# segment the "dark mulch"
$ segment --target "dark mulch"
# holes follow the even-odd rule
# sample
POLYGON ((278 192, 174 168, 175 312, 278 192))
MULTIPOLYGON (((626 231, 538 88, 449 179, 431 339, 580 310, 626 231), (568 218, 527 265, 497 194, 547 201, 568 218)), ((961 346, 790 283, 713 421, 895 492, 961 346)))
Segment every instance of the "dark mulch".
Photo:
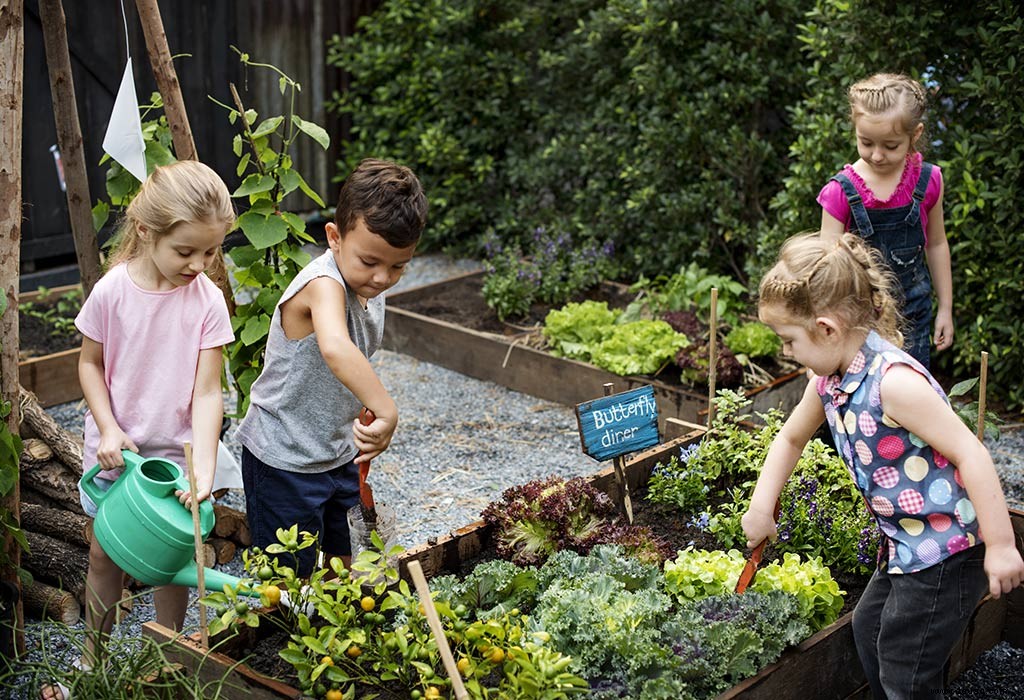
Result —
MULTIPOLYGON (((53 324, 28 313, 19 313, 19 359, 26 359, 55 353, 80 347, 82 342, 81 333, 55 333, 53 324)), ((50 309, 56 301, 46 302, 37 301, 32 303, 41 310, 50 309)), ((74 313, 63 317, 73 319, 74 313)))

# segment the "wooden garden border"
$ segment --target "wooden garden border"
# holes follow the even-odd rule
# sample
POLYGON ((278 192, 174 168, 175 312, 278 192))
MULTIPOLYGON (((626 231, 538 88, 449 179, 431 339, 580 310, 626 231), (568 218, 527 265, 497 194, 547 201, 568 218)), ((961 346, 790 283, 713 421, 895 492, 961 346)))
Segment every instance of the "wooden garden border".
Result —
MULTIPOLYGON (((813 635, 795 648, 785 651, 778 661, 718 696, 718 700, 777 700, 827 697, 859 700, 870 696, 853 643, 850 613, 813 635)), ((170 643, 167 652, 170 658, 211 679, 228 678, 222 696, 227 700, 263 700, 301 697, 300 691, 257 673, 241 662, 217 651, 205 652, 199 647, 196 634, 191 638, 178 637, 168 629, 150 621, 143 626, 144 634, 170 643)), ((979 605, 952 655, 949 676, 951 680, 970 667, 981 653, 1003 640, 1017 646, 1024 645, 1024 588, 1019 588, 996 601, 986 597, 979 605)), ((401 557, 399 567, 404 577, 408 579, 408 562, 418 560, 427 576, 457 571, 461 563, 479 555, 491 542, 490 528, 481 520, 407 550, 401 557)), ((696 430, 635 455, 623 467, 632 492, 645 485, 655 464, 665 460, 679 449, 701 439, 703 430, 696 430)), ((615 498, 618 490, 613 468, 609 467, 589 477, 590 483, 615 498)), ((1024 512, 1010 509, 1018 548, 1024 552, 1024 512)), ((253 630, 246 629, 241 641, 231 646, 241 650, 251 644, 253 630)), ((229 645, 222 648, 231 654, 229 645)))
MULTIPOLYGON (((672 417, 694 422, 703 422, 701 415, 707 408, 707 394, 645 376, 620 376, 586 363, 556 356, 544 351, 517 344, 514 340, 497 334, 478 331, 420 314, 403 308, 403 304, 430 297, 445 286, 485 274, 477 271, 389 295, 383 343, 385 349, 403 353, 475 378, 493 382, 519 392, 565 405, 573 405, 599 397, 604 384, 613 383, 617 392, 648 385, 654 388, 662 430, 666 418, 672 417)), ((805 387, 803 371, 795 371, 745 393, 752 401, 751 411, 760 412, 776 407, 788 412, 798 403, 805 387)))
MULTIPOLYGON (((84 398, 78 375, 78 364, 80 353, 80 347, 27 359, 18 362, 20 384, 27 390, 34 393, 43 407, 47 407, 84 398)), ((80 284, 56 287, 47 291, 52 296, 59 296, 72 289, 82 289, 80 284)), ((27 292, 19 295, 18 299, 19 303, 35 301, 39 297, 39 292, 27 292)))

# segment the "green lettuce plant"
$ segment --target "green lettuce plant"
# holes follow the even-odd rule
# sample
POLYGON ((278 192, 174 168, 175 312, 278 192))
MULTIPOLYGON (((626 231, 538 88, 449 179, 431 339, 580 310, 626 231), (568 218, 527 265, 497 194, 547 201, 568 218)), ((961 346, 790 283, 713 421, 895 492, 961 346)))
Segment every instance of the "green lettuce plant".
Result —
POLYGON ((759 322, 748 322, 734 327, 725 337, 725 344, 737 355, 741 355, 747 358, 770 357, 778 354, 782 347, 782 342, 771 328, 759 322))
POLYGON ((595 348, 612 334, 614 325, 622 312, 617 309, 609 309, 607 302, 584 301, 568 303, 561 308, 550 311, 546 317, 543 332, 553 354, 583 361, 589 361, 595 348))
POLYGON ((666 322, 658 320, 639 320, 633 322, 615 325, 608 337, 593 348, 591 360, 595 365, 618 375, 655 374, 663 368, 687 342, 687 337, 673 330, 666 322))

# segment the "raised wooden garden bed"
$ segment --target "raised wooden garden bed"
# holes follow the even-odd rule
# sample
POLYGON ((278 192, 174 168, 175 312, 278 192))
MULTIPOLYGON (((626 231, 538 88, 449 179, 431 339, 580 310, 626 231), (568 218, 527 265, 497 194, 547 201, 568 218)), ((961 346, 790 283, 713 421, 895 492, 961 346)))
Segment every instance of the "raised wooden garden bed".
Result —
MULTIPOLYGON (((853 642, 851 612, 782 655, 778 661, 720 695, 717 699, 773 700, 815 698, 835 698, 858 699, 870 697, 853 642)), ((252 646, 257 630, 245 629, 239 637, 218 648, 217 652, 205 652, 198 646, 197 638, 175 638, 174 632, 154 623, 144 625, 145 633, 159 640, 170 642, 168 658, 212 679, 225 679, 221 697, 232 700, 300 698, 301 691, 259 674, 231 655, 252 646)), ((1024 645, 1024 589, 1019 588, 998 600, 986 598, 978 605, 967 630, 952 654, 949 675, 950 681, 970 667, 981 653, 1004 640, 1015 646, 1024 645)), ((481 520, 405 551, 400 561, 400 569, 407 580, 409 562, 417 559, 428 577, 458 571, 462 564, 480 555, 490 545, 491 529, 481 520)), ((681 447, 701 439, 703 432, 696 430, 636 455, 625 463, 624 471, 633 493, 645 485, 655 464, 666 459, 681 447)), ((618 490, 613 468, 607 468, 588 478, 594 486, 616 498, 618 490)), ((1010 510, 1019 548, 1024 552, 1024 512, 1010 510)))
MULTIPOLYGON (((81 399, 83 395, 78 376, 80 346, 60 351, 19 360, 19 381, 25 389, 35 394, 42 406, 47 407, 81 399)), ((51 296, 58 296, 68 291, 80 288, 79 284, 50 289, 51 296)), ((19 295, 19 303, 36 301, 39 297, 39 292, 29 292, 19 295)))
MULTIPOLYGON (((437 283, 422 286, 388 296, 383 347, 533 396, 565 405, 574 405, 601 396, 604 383, 613 383, 617 392, 647 385, 653 386, 663 429, 665 419, 671 417, 698 422, 708 403, 707 392, 644 376, 620 376, 586 363, 559 357, 526 345, 514 327, 507 327, 508 332, 473 329, 468 318, 463 324, 442 320, 406 307, 428 307, 433 300, 452 295, 479 294, 484 272, 474 272, 437 283)), ((776 407, 788 412, 797 404, 806 385, 801 371, 795 371, 762 386, 746 389, 745 393, 753 402, 751 410, 758 413, 776 407)), ((625 298, 623 286, 606 284, 606 296, 625 298)))

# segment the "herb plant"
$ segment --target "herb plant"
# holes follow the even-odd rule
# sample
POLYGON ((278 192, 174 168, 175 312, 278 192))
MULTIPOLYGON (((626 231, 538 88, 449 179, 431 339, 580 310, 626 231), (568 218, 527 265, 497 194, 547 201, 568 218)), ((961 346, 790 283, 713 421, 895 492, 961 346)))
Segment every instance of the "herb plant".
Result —
POLYGON ((611 244, 599 245, 591 241, 574 242, 569 234, 544 227, 536 227, 524 248, 518 243, 506 244, 492 232, 483 238, 484 262, 486 275, 483 290, 484 299, 501 320, 525 315, 535 301, 558 306, 569 301, 577 294, 593 287, 615 273, 610 257, 613 251, 611 244))
POLYGON ((700 319, 710 319, 711 301, 711 289, 718 288, 717 318, 720 322, 730 325, 737 325, 739 316, 745 305, 744 296, 747 290, 744 285, 728 276, 713 274, 696 263, 692 263, 670 276, 659 276, 653 279, 643 276, 629 288, 638 295, 637 299, 627 307, 625 314, 627 321, 642 318, 656 318, 667 311, 693 311, 700 319))

